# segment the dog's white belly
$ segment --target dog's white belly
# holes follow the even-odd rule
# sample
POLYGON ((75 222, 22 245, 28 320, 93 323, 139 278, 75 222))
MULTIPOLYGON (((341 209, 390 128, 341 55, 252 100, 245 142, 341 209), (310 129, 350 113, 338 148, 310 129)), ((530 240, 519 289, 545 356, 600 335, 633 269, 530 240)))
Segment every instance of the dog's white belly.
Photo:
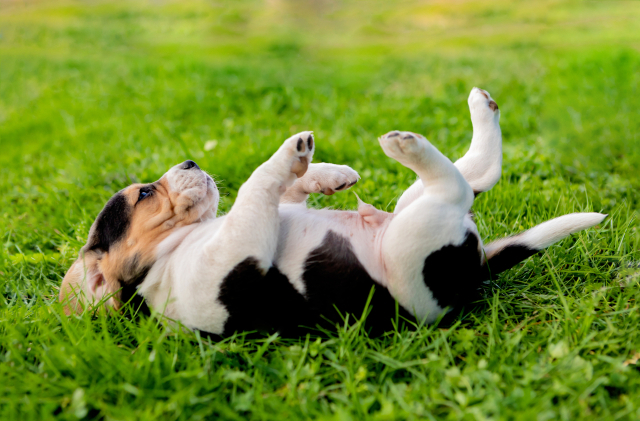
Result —
MULTIPOLYGON (((281 220, 280 233, 277 252, 274 261, 281 272, 287 276, 298 292, 306 294, 305 285, 302 279, 306 264, 312 252, 322 245, 330 231, 348 241, 356 257, 372 279, 385 286, 383 263, 380 253, 380 243, 387 223, 375 228, 366 223, 357 211, 340 211, 325 209, 308 209, 300 205, 281 205, 280 210, 281 220)), ((394 216, 388 214, 389 220, 394 216)))
MULTIPOLYGON (((219 299, 224 277, 215 277, 216 256, 207 256, 205 244, 213 239, 224 221, 224 216, 200 224, 189 232, 179 232, 167 238, 157 249, 162 254, 147 276, 139 291, 156 311, 164 312, 167 317, 178 320, 188 327, 215 333, 223 332, 225 323, 229 315, 226 307, 219 299), (175 236, 183 238, 173 250, 172 244, 177 242, 175 236)), ((278 246, 273 259, 273 265, 284 275, 299 294, 305 297, 307 292, 304 277, 305 269, 310 262, 309 258, 323 243, 330 232, 346 240, 352 252, 370 277, 381 285, 385 285, 382 260, 380 256, 380 243, 387 223, 374 228, 367 224, 356 211, 346 211, 307 209, 302 204, 280 206, 280 225, 278 246)), ((252 258, 248 251, 245 258, 252 258)), ((389 221, 394 215, 388 214, 389 221)))

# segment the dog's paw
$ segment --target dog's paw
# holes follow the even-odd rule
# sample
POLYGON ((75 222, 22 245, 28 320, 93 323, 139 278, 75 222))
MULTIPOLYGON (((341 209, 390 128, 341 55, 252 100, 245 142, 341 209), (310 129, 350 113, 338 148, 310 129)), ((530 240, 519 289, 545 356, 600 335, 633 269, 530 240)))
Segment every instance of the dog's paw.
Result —
POLYGON ((359 174, 351 168, 345 165, 338 165, 326 163, 319 163, 310 165, 306 174, 300 181, 302 184, 301 188, 306 193, 322 193, 326 195, 331 195, 338 191, 346 190, 355 185, 360 178, 359 174))
POLYGON ((312 158, 315 146, 312 132, 306 131, 295 135, 286 140, 280 149, 286 153, 287 157, 291 162, 291 173, 293 173, 299 178, 305 174, 308 168, 312 158))
POLYGON ((489 117, 499 114, 499 107, 487 91, 474 87, 469 95, 468 102, 472 117, 475 115, 483 115, 489 117))
POLYGON ((404 165, 412 164, 420 160, 424 155, 429 144, 426 138, 421 135, 410 132, 392 131, 382 136, 379 140, 380 145, 387 156, 396 160, 404 165))

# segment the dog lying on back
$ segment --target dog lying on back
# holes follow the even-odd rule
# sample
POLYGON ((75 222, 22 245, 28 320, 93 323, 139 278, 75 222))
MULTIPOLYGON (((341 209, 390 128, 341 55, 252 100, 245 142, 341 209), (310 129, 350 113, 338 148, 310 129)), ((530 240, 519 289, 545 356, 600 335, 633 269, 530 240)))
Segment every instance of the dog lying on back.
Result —
POLYGON ((553 219, 522 233, 484 245, 469 211, 476 195, 493 187, 501 176, 502 150, 498 106, 488 93, 475 87, 468 98, 474 133, 468 153, 454 164, 423 137, 409 132, 392 131, 378 139, 385 154, 417 173, 419 179, 402 194, 393 213, 384 212, 360 201, 357 212, 307 208, 305 202, 310 193, 332 194, 353 186, 360 177, 351 167, 329 164, 310 164, 316 146, 311 132, 298 133, 285 141, 269 160, 257 168, 241 188, 228 215, 216 217, 219 194, 215 182, 191 160, 175 166, 154 183, 132 185, 113 195, 92 225, 87 242, 62 282, 60 296, 68 311, 81 311, 85 306, 102 305, 116 309, 140 296, 149 306, 188 327, 219 335, 258 329, 292 330, 300 325, 313 326, 322 321, 342 322, 344 315, 361 316, 366 307, 371 311, 366 322, 377 330, 388 329, 397 314, 431 323, 447 310, 466 304, 484 281, 571 234, 600 223, 606 215, 595 213, 576 213, 553 219))

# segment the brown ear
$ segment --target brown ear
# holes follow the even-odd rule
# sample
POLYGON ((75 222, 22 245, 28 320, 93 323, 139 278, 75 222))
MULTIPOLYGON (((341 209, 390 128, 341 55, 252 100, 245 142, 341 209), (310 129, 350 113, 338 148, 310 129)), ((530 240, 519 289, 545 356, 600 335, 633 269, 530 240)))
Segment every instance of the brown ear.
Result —
POLYGON ((65 314, 69 315, 74 313, 79 314, 88 306, 92 306, 102 303, 108 307, 113 307, 115 303, 114 299, 109 296, 118 290, 114 286, 107 282, 101 269, 99 262, 100 252, 94 251, 85 252, 83 248, 80 253, 79 258, 75 261, 66 274, 60 288, 59 300, 64 303, 64 308, 65 314))

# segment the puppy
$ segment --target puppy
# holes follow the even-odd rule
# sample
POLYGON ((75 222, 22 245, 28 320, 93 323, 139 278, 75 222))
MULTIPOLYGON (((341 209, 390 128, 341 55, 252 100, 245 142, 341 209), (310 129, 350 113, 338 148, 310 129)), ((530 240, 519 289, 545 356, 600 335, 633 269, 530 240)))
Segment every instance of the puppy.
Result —
POLYGON ((305 203, 309 193, 333 194, 354 185, 360 177, 349 167, 330 164, 310 164, 316 145, 311 132, 298 133, 285 141, 269 160, 258 167, 240 189, 235 203, 227 215, 216 217, 219 195, 215 182, 191 160, 175 166, 154 183, 132 185, 113 195, 93 223, 86 243, 63 280, 59 296, 68 312, 81 311, 87 306, 102 305, 116 309, 133 300, 142 298, 150 307, 190 328, 218 335, 257 329, 293 330, 298 326, 340 323, 347 314, 360 319, 366 308, 368 326, 379 331, 390 328, 396 316, 412 317, 421 322, 432 322, 445 312, 468 302, 484 281, 571 234, 600 223, 606 215, 595 213, 576 213, 553 219, 522 233, 484 245, 469 211, 476 195, 493 187, 501 176, 502 152, 498 105, 486 91, 474 87, 468 99, 474 133, 468 153, 454 164, 422 136, 409 132, 392 131, 378 139, 385 154, 414 171, 419 179, 402 194, 393 213, 384 212, 360 201, 357 212, 306 208, 305 203))

